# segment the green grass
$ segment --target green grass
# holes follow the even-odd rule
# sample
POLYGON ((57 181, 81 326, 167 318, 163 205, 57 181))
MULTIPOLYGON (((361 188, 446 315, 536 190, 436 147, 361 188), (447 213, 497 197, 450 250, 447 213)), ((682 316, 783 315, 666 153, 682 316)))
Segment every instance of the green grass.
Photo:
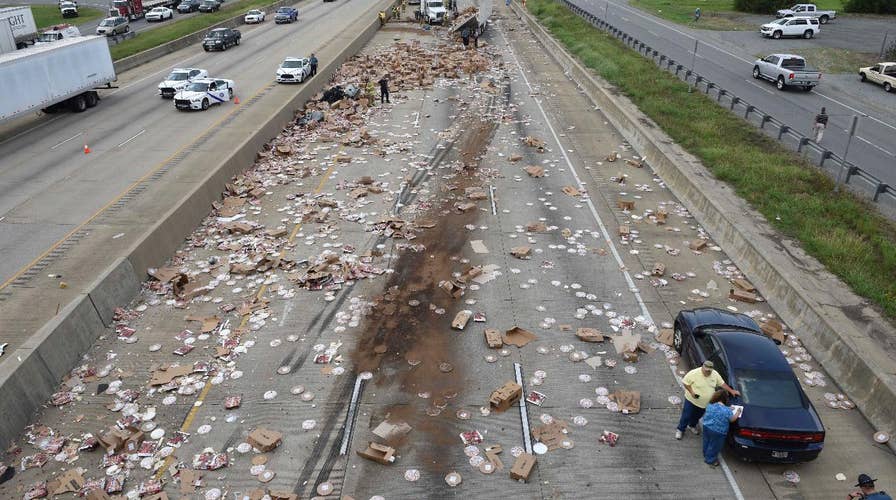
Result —
MULTIPOLYGON (((739 18, 745 14, 733 10, 734 0, 631 0, 630 4, 654 15, 689 27, 716 30, 740 30, 755 31, 758 27, 739 18), (694 12, 698 6, 701 10, 701 18, 698 22, 694 22, 694 12)), ((823 10, 835 10, 843 12, 842 0, 818 0, 814 2, 823 10)), ((793 3, 800 3, 795 0, 793 3)))
POLYGON ((129 39, 110 48, 113 60, 121 59, 190 34, 244 13, 252 8, 262 8, 272 4, 272 0, 241 0, 233 3, 226 3, 227 7, 215 13, 201 13, 195 16, 165 23, 164 25, 151 30, 143 31, 133 38, 129 39))
POLYGON ((698 157, 717 178, 727 183, 743 198, 761 213, 785 237, 798 241, 806 252, 817 259, 861 296, 876 304, 889 319, 896 317, 896 226, 879 215, 872 206, 849 193, 833 193, 834 183, 830 178, 753 127, 700 93, 689 93, 687 85, 611 37, 597 30, 553 0, 529 0, 528 9, 562 43, 587 66, 617 88, 685 149, 698 157))
MULTIPOLYGON (((93 20, 104 18, 106 13, 101 10, 87 7, 78 7, 79 17, 64 19, 61 15, 59 8, 54 4, 51 5, 41 4, 30 5, 38 30, 54 25, 65 23, 67 24, 78 25, 89 22, 93 20)), ((2 7, 7 7, 13 5, 3 5, 2 7)))

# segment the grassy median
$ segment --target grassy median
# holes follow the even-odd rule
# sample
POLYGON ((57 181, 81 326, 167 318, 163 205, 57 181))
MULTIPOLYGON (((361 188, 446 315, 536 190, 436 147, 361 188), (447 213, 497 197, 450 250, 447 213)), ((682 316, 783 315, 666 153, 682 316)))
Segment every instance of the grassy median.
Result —
MULTIPOLYGON (((114 60, 121 59, 204 29, 233 17, 243 14, 250 9, 263 8, 272 5, 272 0, 241 0, 233 3, 227 2, 226 7, 215 13, 203 13, 187 18, 179 19, 175 14, 175 20, 166 22, 163 26, 141 32, 134 37, 111 47, 111 53, 114 60)), ((270 16, 270 21, 265 22, 273 22, 273 16, 270 16)))
POLYGON ((805 250, 851 287, 856 293, 874 303, 891 319, 896 318, 896 226, 883 218, 867 203, 848 193, 834 194, 834 183, 829 177, 752 126, 699 93, 688 93, 688 85, 658 68, 654 63, 588 24, 560 4, 550 0, 528 0, 529 11, 585 65, 615 86, 686 150, 698 157, 717 178, 727 183, 743 198, 764 215, 784 237, 797 240, 805 250))
MULTIPOLYGON (((50 26, 66 23, 67 24, 78 25, 105 17, 105 12, 100 9, 85 7, 78 7, 79 16, 75 18, 63 18, 61 12, 56 4, 30 4, 36 25, 39 30, 50 26)), ((0 5, 0 7, 9 7, 17 5, 0 5)))

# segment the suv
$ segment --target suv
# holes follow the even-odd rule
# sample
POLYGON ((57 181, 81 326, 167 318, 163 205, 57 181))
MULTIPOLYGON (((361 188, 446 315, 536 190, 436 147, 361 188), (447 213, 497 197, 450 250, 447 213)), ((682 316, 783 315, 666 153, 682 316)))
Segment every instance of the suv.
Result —
POLYGON ((298 20, 298 10, 294 8, 290 7, 280 7, 277 11, 275 15, 275 23, 279 24, 282 23, 291 23, 298 20))
MULTIPOLYGON (((210 31, 206 36, 202 44, 205 51, 216 50, 225 50, 231 46, 240 44, 241 33, 237 30, 230 28, 217 28, 210 31)), ((216 0, 204 0, 213 2, 216 0)))
POLYGON ((96 29, 96 35, 114 36, 122 33, 126 33, 130 31, 129 22, 127 18, 122 16, 118 16, 116 17, 112 17, 106 18, 102 21, 100 23, 96 29))
POLYGON ((202 1, 198 9, 201 12, 214 12, 220 10, 220 3, 216 0, 202 0, 202 1))
POLYGON ((177 7, 177 11, 180 13, 187 13, 194 12, 199 10, 200 4, 200 0, 183 0, 177 7))
POLYGON ((69 18, 78 17, 79 15, 77 3, 68 1, 60 3, 59 7, 63 18, 69 18))
POLYGON ((779 39, 783 36, 788 37, 794 36, 809 39, 813 38, 818 32, 820 28, 820 23, 818 19, 814 18, 799 18, 789 17, 776 20, 762 25, 759 31, 761 35, 775 39, 779 39))

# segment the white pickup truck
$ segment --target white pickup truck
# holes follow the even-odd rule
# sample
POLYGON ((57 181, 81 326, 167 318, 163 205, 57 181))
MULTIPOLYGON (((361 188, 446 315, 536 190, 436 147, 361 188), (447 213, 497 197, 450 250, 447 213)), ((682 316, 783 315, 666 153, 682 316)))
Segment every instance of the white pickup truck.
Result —
POLYGON ((781 18, 761 26, 760 31, 761 35, 775 39, 779 39, 783 37, 801 37, 807 39, 811 39, 817 34, 820 29, 820 23, 818 19, 812 18, 781 18))
POLYGON ((825 24, 829 21, 836 18, 836 11, 830 10, 819 10, 815 4, 797 4, 788 9, 782 9, 777 11, 776 16, 778 18, 795 17, 811 17, 818 18, 821 24, 825 24))
POLYGON ((860 68, 859 73, 862 82, 869 81, 881 85, 886 92, 891 92, 896 86, 896 62, 882 62, 870 67, 860 68))

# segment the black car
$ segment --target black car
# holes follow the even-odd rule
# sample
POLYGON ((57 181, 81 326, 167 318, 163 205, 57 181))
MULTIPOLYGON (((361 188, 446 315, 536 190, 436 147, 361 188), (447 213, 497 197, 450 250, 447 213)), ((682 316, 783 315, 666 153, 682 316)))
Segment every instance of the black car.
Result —
POLYGON ((216 0, 203 0, 199 6, 198 10, 201 12, 217 12, 220 8, 220 3, 216 0))
POLYGON ((757 324, 748 316, 711 308, 680 311, 675 321, 673 340, 674 348, 697 367, 709 359, 729 385, 742 394, 732 402, 744 406, 743 416, 731 425, 727 441, 733 452, 744 460, 783 463, 807 462, 816 459, 824 445, 825 429, 816 411, 804 392, 791 367, 773 340, 765 336, 757 324))
MULTIPOLYGON (((230 28, 217 28, 210 31, 203 40, 203 47, 205 51, 216 50, 225 50, 231 46, 240 44, 241 33, 237 30, 230 28)), ((214 0, 204 0, 207 1, 216 1, 214 0)))
POLYGON ((279 24, 282 23, 291 23, 298 20, 298 10, 292 7, 280 7, 277 11, 275 15, 275 23, 279 24))
POLYGON ((198 11, 201 3, 200 0, 184 0, 178 5, 176 10, 180 13, 188 13, 198 11))

